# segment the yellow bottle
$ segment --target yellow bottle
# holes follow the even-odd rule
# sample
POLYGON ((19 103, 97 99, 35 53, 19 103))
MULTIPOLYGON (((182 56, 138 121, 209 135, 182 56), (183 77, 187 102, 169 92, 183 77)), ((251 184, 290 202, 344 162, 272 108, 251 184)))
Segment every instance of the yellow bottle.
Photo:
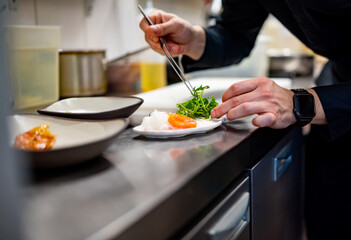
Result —
POLYGON ((157 53, 150 49, 148 49, 143 56, 141 62, 140 66, 141 74, 141 91, 144 92, 152 90, 163 87, 165 87, 167 84, 166 64, 164 56, 161 55, 157 53))

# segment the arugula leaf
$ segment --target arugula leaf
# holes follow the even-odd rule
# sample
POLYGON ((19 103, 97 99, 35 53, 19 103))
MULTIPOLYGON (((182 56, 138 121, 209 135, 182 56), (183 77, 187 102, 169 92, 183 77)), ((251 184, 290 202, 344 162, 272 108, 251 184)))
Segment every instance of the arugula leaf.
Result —
POLYGON ((202 97, 204 90, 209 88, 209 86, 203 86, 201 84, 199 88, 194 87, 194 91, 193 98, 190 100, 183 103, 176 104, 179 109, 178 108, 177 113, 180 114, 187 116, 187 117, 196 118, 211 119, 211 115, 210 113, 212 109, 218 105, 215 98, 212 96, 211 100, 207 97, 202 97))

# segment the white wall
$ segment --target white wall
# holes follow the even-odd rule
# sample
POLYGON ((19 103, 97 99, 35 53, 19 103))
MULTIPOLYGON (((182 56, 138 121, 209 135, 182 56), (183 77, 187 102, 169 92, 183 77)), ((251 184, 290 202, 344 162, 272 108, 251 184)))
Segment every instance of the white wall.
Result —
POLYGON ((61 47, 64 49, 76 49, 89 48, 86 38, 87 34, 87 27, 85 14, 84 7, 84 1, 80 0, 76 0, 72 1, 68 0, 62 0, 58 1, 52 0, 36 0, 37 18, 37 25, 57 25, 61 26, 61 47))
MULTIPOLYGON (((155 8, 164 10, 165 11, 173 13, 185 19, 193 24, 204 26, 205 22, 204 1, 205 0, 153 0, 154 6, 155 8)), ((141 5, 146 0, 140 0, 141 5)))
MULTIPOLYGON (((21 0, 21 2, 18 6, 16 11, 10 11, 8 7, 5 11, 1 14, 5 23, 5 20, 8 24, 25 25, 35 25, 35 19, 34 0, 21 0)), ((1 1, 7 5, 9 1, 3 0, 1 1)))
MULTIPOLYGON (((86 13, 86 6, 87 0, 19 0, 17 6, 17 11, 12 11, 6 10, 5 15, 8 20, 8 24, 23 25, 56 25, 61 26, 61 49, 103 49, 107 50, 107 58, 111 59, 146 46, 143 35, 139 27, 140 14, 137 7, 139 1, 142 6, 146 2, 142 0, 91 0, 93 8, 89 15, 86 13)), ((154 0, 154 4, 155 8, 159 8, 176 14, 195 24, 203 24, 203 0, 180 0, 176 1, 168 0, 154 0)))

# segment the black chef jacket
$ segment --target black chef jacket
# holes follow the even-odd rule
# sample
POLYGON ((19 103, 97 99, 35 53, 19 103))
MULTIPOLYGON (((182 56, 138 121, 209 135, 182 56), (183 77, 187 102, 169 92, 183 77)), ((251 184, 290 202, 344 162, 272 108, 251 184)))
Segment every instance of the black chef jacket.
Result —
POLYGON ((306 220, 309 239, 346 239, 351 236, 351 159, 350 155, 351 143, 351 0, 223 0, 223 11, 215 26, 206 30, 206 44, 204 54, 197 62, 187 57, 183 57, 182 61, 185 71, 190 71, 225 66, 237 63, 250 54, 258 34, 269 13, 273 15, 303 43, 316 53, 328 58, 329 60, 316 82, 318 86, 314 88, 320 99, 328 122, 326 126, 313 125, 307 140, 306 153, 306 220))

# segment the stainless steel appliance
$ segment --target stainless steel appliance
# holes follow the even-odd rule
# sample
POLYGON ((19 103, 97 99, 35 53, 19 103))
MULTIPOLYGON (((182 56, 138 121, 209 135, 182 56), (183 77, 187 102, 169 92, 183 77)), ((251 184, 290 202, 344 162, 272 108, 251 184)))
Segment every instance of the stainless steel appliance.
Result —
POLYGON ((199 222, 186 236, 181 239, 185 240, 192 239, 200 240, 202 239, 219 240, 246 240, 250 239, 250 194, 250 190, 249 177, 237 181, 231 188, 226 196, 217 203, 207 215, 202 218, 199 222))
POLYGON ((251 202, 252 210, 251 214, 252 234, 252 239, 269 240, 292 240, 301 239, 302 227, 302 193, 303 189, 302 184, 302 166, 301 161, 302 157, 300 136, 301 132, 296 129, 292 133, 288 135, 277 144, 265 157, 249 170, 251 179, 251 191, 252 195, 251 202))

